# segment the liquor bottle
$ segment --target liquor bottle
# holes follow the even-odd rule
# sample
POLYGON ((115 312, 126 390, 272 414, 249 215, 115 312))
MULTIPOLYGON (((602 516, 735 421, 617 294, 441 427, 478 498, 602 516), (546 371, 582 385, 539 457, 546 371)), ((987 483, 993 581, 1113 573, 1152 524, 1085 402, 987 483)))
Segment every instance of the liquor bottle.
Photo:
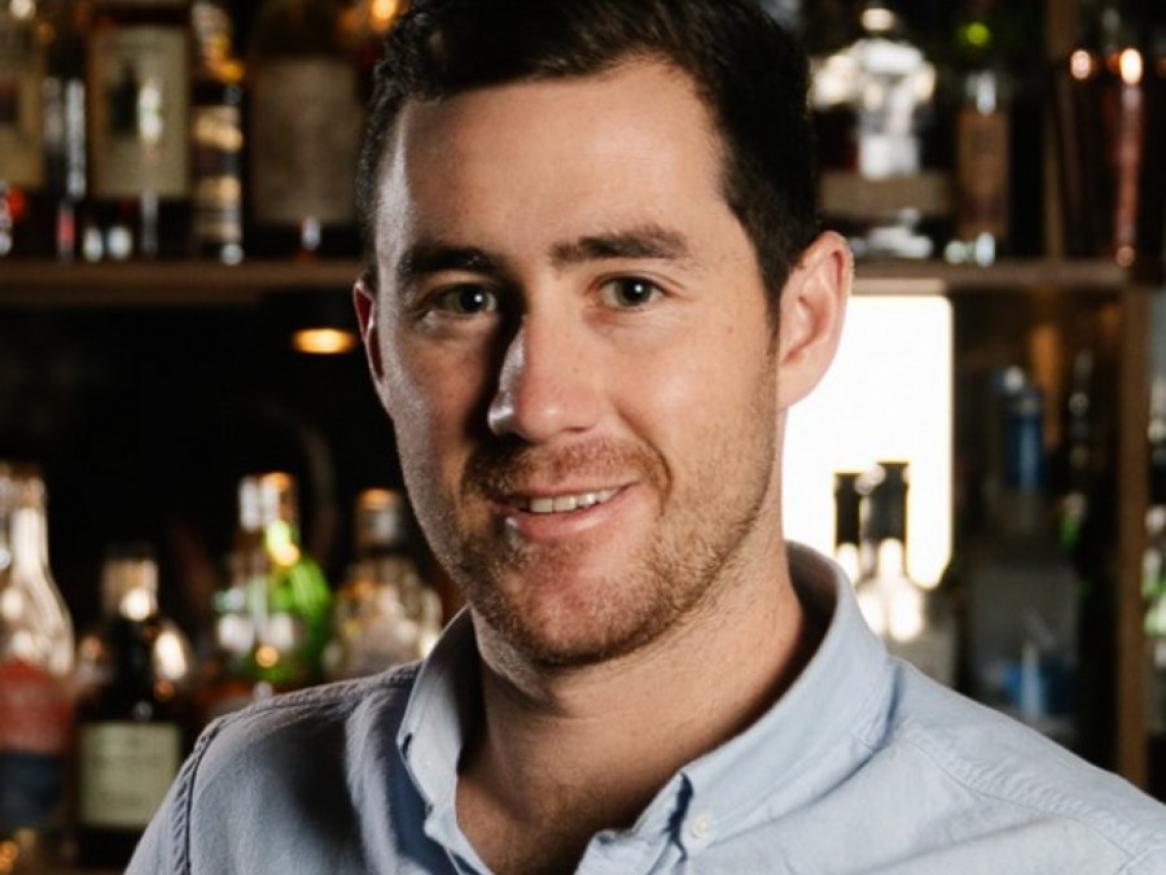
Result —
POLYGON ((936 69, 921 50, 906 37, 898 14, 883 0, 867 0, 861 11, 862 32, 857 41, 824 59, 815 59, 810 101, 820 140, 824 143, 820 198, 824 220, 849 236, 855 255, 924 258, 933 255, 936 234, 952 212, 949 174, 926 165, 924 143, 935 116, 936 69))
POLYGON ((103 234, 104 256, 114 260, 181 256, 188 249, 190 209, 190 49, 188 0, 98 0, 90 35, 88 65, 89 124, 92 163, 91 190, 95 213, 103 234))
POLYGON ((346 173, 338 176, 335 169, 355 167, 362 118, 356 67, 344 48, 338 4, 333 0, 269 0, 260 9, 247 62, 251 77, 249 120, 250 221, 249 248, 260 254, 276 256, 350 255, 357 251, 354 187, 346 173))
POLYGON ((103 674, 77 701, 77 834, 79 861, 86 868, 124 868, 142 834, 173 781, 192 740, 192 706, 188 684, 192 650, 181 631, 158 613, 158 567, 148 551, 136 548, 107 559, 102 575, 103 621, 99 635, 107 658, 103 674))
POLYGON ((361 106, 366 105, 372 96, 374 83, 374 72, 376 65, 383 57, 385 36, 405 6, 404 0, 357 0, 342 13, 343 40, 355 62, 358 80, 358 90, 361 106))
POLYGON ((955 120, 956 198, 955 236, 944 251, 948 261, 989 265, 1006 249, 1009 239, 1011 151, 1010 83, 999 53, 994 0, 968 0, 965 15, 957 28, 956 53, 960 68, 961 97, 955 120))
POLYGON ((337 594, 333 615, 333 637, 328 646, 326 662, 329 676, 334 679, 354 677, 380 672, 392 666, 412 662, 428 654, 441 630, 442 610, 439 596, 424 584, 410 549, 411 524, 407 500, 400 492, 371 488, 358 496, 355 514, 356 557, 346 583, 337 594))
POLYGON ((243 231, 244 93, 243 84, 244 67, 233 51, 233 23, 229 11, 220 0, 195 0, 191 11, 197 50, 197 69, 194 86, 192 114, 193 166, 194 170, 192 230, 196 255, 229 264, 238 264, 244 257, 243 231))
POLYGON ((886 642, 889 652, 910 662, 933 679, 948 686, 954 685, 957 665, 956 632, 953 618, 942 600, 912 580, 907 571, 907 464, 883 462, 867 475, 868 505, 864 538, 871 546, 875 558, 872 566, 855 587, 859 605, 870 627, 886 642))
POLYGON ((862 475, 858 472, 837 472, 835 476, 835 536, 834 559, 844 571, 851 582, 856 584, 863 575, 865 566, 861 559, 860 549, 862 545, 860 517, 862 497, 859 491, 859 482, 862 475))
POLYGON ((85 42, 90 5, 69 0, 46 0, 45 5, 49 44, 46 76, 43 83, 44 143, 48 191, 54 212, 52 237, 54 253, 59 260, 67 262, 84 253, 88 260, 100 260, 104 246, 99 232, 85 211, 87 188, 87 159, 85 42))
POLYGON ((968 577, 971 665, 978 699, 1009 712, 1053 738, 1071 745, 1075 734, 1072 692, 1075 686, 1079 602, 1077 573, 1058 541, 1045 493, 1044 404, 1042 393, 1025 379, 1020 385, 1011 384, 1000 399, 1004 412, 1004 477, 988 513, 992 524, 984 543, 973 557, 968 577))
POLYGON ((40 36, 35 4, 0 0, 0 258, 38 254, 45 231, 43 209, 45 181, 41 87, 46 65, 45 45, 40 36))
POLYGON ((71 734, 71 703, 67 684, 73 667, 73 635, 70 616, 49 571, 44 483, 34 469, 0 464, 0 627, 0 776, 0 839, 14 871, 35 870, 38 865, 49 865, 59 853, 65 794, 65 766, 71 734))
POLYGON ((283 471, 244 477, 239 486, 239 521, 229 586, 216 598, 216 638, 219 655, 203 704, 205 716, 212 717, 234 710, 253 700, 315 684, 322 678, 322 658, 330 630, 332 595, 321 569, 304 551, 299 541, 295 480, 283 471))

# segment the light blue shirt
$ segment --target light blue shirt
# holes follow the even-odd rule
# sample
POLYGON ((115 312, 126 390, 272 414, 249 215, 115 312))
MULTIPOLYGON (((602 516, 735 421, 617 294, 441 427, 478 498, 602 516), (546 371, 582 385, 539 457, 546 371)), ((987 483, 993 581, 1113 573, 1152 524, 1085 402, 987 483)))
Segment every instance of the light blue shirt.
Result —
MULTIPOLYGON (((576 871, 589 875, 704 875, 890 873, 901 875, 1053 875, 1163 875, 1166 871, 1166 809, 1112 774, 1098 770, 1021 725, 943 688, 889 654, 864 624, 848 582, 836 566, 805 548, 790 545, 791 572, 800 600, 828 628, 823 641, 795 684, 751 728, 677 771, 628 831, 596 834, 576 871)), ((217 722, 204 733, 139 847, 128 872, 215 875, 489 873, 457 825, 455 795, 459 754, 478 712, 479 665, 471 622, 464 613, 451 625, 427 662, 363 681, 334 685, 274 699, 217 722)))

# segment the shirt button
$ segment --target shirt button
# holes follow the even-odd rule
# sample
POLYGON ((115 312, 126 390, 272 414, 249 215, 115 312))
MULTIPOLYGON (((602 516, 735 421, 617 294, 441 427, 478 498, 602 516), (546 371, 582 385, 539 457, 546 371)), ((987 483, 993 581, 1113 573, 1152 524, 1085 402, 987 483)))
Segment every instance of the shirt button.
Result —
POLYGON ((690 821, 688 825, 688 831, 690 836, 698 841, 706 839, 710 835, 712 828, 712 821, 710 816, 706 813, 701 813, 694 816, 690 821))

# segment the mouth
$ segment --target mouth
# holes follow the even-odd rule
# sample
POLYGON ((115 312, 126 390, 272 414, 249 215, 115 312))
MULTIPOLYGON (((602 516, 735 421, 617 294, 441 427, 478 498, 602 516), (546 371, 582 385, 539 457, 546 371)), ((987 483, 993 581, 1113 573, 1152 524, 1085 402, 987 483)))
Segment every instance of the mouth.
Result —
POLYGON ((545 496, 517 495, 508 497, 507 504, 522 512, 538 515, 569 513, 588 509, 608 503, 619 494, 622 487, 583 491, 573 493, 566 493, 553 496, 545 496))

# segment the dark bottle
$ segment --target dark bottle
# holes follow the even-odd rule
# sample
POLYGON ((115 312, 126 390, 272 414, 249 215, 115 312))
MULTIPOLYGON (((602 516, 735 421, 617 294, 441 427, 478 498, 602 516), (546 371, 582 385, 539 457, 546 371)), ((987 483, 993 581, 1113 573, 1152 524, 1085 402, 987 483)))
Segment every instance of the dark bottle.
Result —
POLYGON ((190 70, 189 3, 185 0, 104 0, 97 4, 89 41, 88 82, 90 142, 92 162, 91 192, 95 214, 103 235, 104 257, 115 260, 183 256, 188 249, 190 210, 190 70))
POLYGON ((269 0, 262 7, 256 24, 248 61, 250 79, 249 128, 249 250, 263 256, 353 255, 357 250, 354 188, 348 172, 337 174, 337 168, 355 168, 362 116, 356 67, 345 48, 338 5, 334 0, 269 0))
POLYGON ((843 568, 853 585, 864 575, 866 568, 861 551, 863 542, 861 536, 861 510, 862 496, 859 490, 859 484, 862 474, 857 472, 837 472, 835 476, 835 536, 834 559, 843 568))
POLYGON ((233 51, 233 24, 229 11, 220 0, 195 0, 191 11, 197 50, 197 70, 194 84, 192 113, 193 179, 192 228, 194 248, 197 255, 229 264, 238 264, 244 257, 243 218, 244 168, 244 67, 233 51))
POLYGON ((99 634, 106 663, 79 699, 77 710, 77 833, 79 860, 84 867, 123 868, 174 779, 190 745, 193 715, 187 682, 192 655, 183 635, 159 614, 157 599, 157 565, 145 552, 135 551, 106 562, 103 578, 104 622, 99 634))

